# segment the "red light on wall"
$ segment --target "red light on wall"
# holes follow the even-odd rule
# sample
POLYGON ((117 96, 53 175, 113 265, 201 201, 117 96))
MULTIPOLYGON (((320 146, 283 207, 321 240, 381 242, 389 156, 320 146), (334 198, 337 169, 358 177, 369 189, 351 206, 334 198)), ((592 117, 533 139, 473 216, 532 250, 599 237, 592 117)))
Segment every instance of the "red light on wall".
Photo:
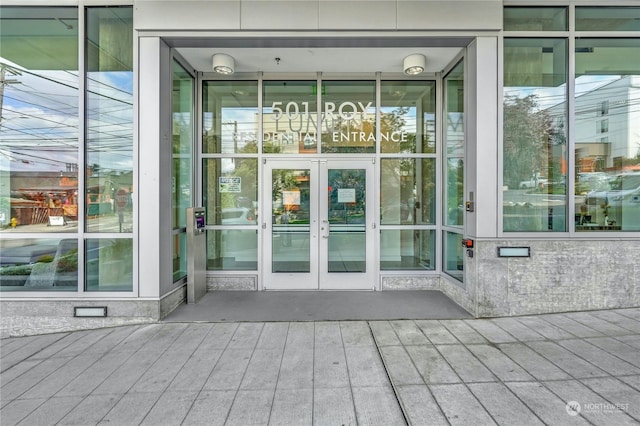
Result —
POLYGON ((466 248, 471 249, 474 247, 474 241, 471 239, 463 239, 462 242, 462 246, 466 248))

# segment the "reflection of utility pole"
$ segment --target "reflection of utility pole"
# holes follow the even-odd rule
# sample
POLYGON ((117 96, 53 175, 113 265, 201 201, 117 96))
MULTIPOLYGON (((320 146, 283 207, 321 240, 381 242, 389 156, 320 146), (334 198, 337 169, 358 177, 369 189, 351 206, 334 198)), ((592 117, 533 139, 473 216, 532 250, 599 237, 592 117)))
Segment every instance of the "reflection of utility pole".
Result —
POLYGON ((233 137, 234 147, 234 153, 237 153, 238 143, 238 137, 237 133, 238 129, 238 123, 236 119, 233 123, 234 125, 233 137))
POLYGON ((8 68, 9 74, 15 76, 21 75, 21 73, 11 68, 9 68, 4 64, 0 64, 0 127, 4 119, 3 114, 3 109, 4 89, 6 85, 13 84, 18 84, 21 82, 16 79, 7 79, 6 74, 7 68, 8 68))

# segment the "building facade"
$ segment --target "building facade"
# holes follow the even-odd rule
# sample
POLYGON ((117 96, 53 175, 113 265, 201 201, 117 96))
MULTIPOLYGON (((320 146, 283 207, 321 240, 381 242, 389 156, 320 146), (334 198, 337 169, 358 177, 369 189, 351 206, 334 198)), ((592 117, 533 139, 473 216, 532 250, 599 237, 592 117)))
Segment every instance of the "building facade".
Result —
POLYGON ((244 0, 186 1, 6 0, 0 7, 0 304, 3 335, 14 335, 157 321, 187 300, 190 258, 203 258, 207 291, 348 290, 369 291, 440 290, 477 317, 486 317, 640 306, 640 2, 463 0, 449 1, 262 1, 244 0), (204 207, 205 250, 189 250, 190 207, 204 207))

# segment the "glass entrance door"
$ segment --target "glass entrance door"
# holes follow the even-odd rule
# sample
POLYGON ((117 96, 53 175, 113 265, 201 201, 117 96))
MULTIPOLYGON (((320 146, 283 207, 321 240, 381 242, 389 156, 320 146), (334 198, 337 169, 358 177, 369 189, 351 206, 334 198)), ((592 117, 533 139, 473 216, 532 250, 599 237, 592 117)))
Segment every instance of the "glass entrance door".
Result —
POLYGON ((302 290, 331 289, 336 290, 373 289, 375 285, 374 234, 375 223, 373 209, 372 190, 367 191, 367 186, 373 186, 373 162, 369 160, 290 160, 270 159, 266 161, 264 183, 265 205, 263 211, 270 213, 263 224, 265 264, 263 285, 265 289, 298 289, 302 290))

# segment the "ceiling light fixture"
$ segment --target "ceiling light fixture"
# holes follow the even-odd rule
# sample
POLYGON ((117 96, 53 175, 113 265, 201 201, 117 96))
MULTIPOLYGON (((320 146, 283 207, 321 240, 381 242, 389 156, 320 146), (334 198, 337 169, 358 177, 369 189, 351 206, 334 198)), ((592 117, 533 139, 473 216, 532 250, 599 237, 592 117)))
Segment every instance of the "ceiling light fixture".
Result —
POLYGON ((226 54, 213 54, 212 61, 213 71, 220 74, 226 75, 230 75, 234 73, 235 63, 234 58, 226 54))
POLYGON ((413 54, 404 58, 403 63, 403 69, 405 74, 410 75, 417 75, 425 71, 426 63, 426 57, 421 54, 413 54))

